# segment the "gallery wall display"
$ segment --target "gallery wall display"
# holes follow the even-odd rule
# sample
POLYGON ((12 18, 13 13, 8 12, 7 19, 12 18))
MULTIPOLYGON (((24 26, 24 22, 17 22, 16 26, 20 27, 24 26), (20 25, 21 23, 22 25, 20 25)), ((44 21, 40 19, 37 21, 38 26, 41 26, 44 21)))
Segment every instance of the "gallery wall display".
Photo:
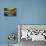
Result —
POLYGON ((27 25, 25 24, 21 25, 21 23, 18 27, 19 31, 18 34, 20 31, 20 35, 19 39, 21 40, 25 39, 26 40, 39 41, 46 41, 46 25, 27 25))
POLYGON ((4 16, 16 16, 16 8, 4 8, 4 16))

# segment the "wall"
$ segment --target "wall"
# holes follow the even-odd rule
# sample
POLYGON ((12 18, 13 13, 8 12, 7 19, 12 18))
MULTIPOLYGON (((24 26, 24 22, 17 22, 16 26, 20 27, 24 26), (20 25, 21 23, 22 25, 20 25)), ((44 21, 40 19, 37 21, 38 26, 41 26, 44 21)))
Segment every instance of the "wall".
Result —
POLYGON ((46 0, 26 0, 22 1, 22 15, 20 20, 23 25, 23 23, 26 24, 46 24, 46 19, 45 21, 46 17, 46 0))
POLYGON ((17 28, 17 24, 46 24, 46 0, 0 0, 0 44, 5 44, 6 43, 7 45, 8 41, 7 37, 9 33, 9 32, 13 31, 11 32, 17 32, 18 31, 17 28), (6 7, 10 8, 8 7, 16 7, 17 9, 17 16, 15 17, 5 17, 3 11, 4 13, 3 8, 8 8, 6 7))
MULTIPOLYGON (((11 32, 16 32, 16 35, 18 31, 17 30, 17 24, 19 23, 18 19, 18 15, 15 17, 5 17, 4 14, 4 10, 3 12, 4 8, 5 8, 9 7, 8 8, 12 7, 16 7, 18 10, 17 5, 18 7, 17 2, 18 1, 13 0, 15 1, 9 0, 0 0, 0 44, 5 44, 6 43, 7 45, 8 41, 8 34, 11 32), (13 2, 14 2, 14 3, 13 4, 13 2)), ((17 44, 17 40, 16 38, 16 42, 17 44)), ((18 14, 19 14, 19 13, 18 12, 18 14)))

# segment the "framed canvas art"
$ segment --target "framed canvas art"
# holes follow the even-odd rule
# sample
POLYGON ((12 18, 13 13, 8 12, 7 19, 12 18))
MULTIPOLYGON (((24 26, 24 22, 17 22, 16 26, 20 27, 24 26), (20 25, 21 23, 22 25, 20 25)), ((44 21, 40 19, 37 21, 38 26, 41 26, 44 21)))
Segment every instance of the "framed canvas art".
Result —
POLYGON ((19 37, 21 42, 21 40, 25 40, 38 41, 46 41, 46 25, 35 25, 37 24, 33 25, 34 24, 30 25, 32 24, 22 24, 21 26, 21 23, 18 27, 18 29, 20 32, 20 37, 19 37), (20 29, 19 30, 19 28, 20 28, 20 29))
POLYGON ((16 8, 4 8, 4 16, 16 16, 16 8))

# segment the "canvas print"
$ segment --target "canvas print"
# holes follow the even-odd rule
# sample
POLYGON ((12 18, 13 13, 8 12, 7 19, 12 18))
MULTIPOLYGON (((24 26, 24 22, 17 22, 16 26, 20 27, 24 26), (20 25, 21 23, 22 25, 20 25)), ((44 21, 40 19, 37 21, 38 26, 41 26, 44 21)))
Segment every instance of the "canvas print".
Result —
MULTIPOLYGON (((44 24, 37 24, 39 25, 35 24, 19 24, 18 27, 18 31, 19 35, 18 33, 19 38, 18 36, 20 44, 19 46, 35 46, 33 45, 38 46, 36 45, 40 46, 41 45, 42 46, 44 42, 45 43, 46 43, 46 25, 44 24)), ((46 45, 45 45, 45 46, 46 46, 46 45)))
POLYGON ((16 8, 4 8, 4 16, 16 16, 16 8))
POLYGON ((21 25, 20 28, 21 29, 20 32, 20 40, 25 40, 38 41, 46 41, 46 25, 21 25))

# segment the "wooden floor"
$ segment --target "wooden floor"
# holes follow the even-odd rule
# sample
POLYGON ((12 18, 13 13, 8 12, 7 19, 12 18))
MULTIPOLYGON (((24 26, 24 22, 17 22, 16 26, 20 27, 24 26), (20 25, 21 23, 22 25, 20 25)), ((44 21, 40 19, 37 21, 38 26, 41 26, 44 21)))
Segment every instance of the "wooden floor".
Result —
MULTIPOLYGON (((21 40, 19 44, 15 44, 14 46, 46 46, 46 42, 44 41, 36 41, 32 42, 31 40, 25 41, 27 40, 21 40)), ((0 46, 8 46, 8 44, 0 44, 0 46)), ((11 45, 10 44, 10 46, 11 46, 11 45)))
POLYGON ((20 46, 46 46, 46 42, 44 41, 34 41, 32 42, 31 40, 25 41, 27 40, 21 40, 20 42, 20 46))

